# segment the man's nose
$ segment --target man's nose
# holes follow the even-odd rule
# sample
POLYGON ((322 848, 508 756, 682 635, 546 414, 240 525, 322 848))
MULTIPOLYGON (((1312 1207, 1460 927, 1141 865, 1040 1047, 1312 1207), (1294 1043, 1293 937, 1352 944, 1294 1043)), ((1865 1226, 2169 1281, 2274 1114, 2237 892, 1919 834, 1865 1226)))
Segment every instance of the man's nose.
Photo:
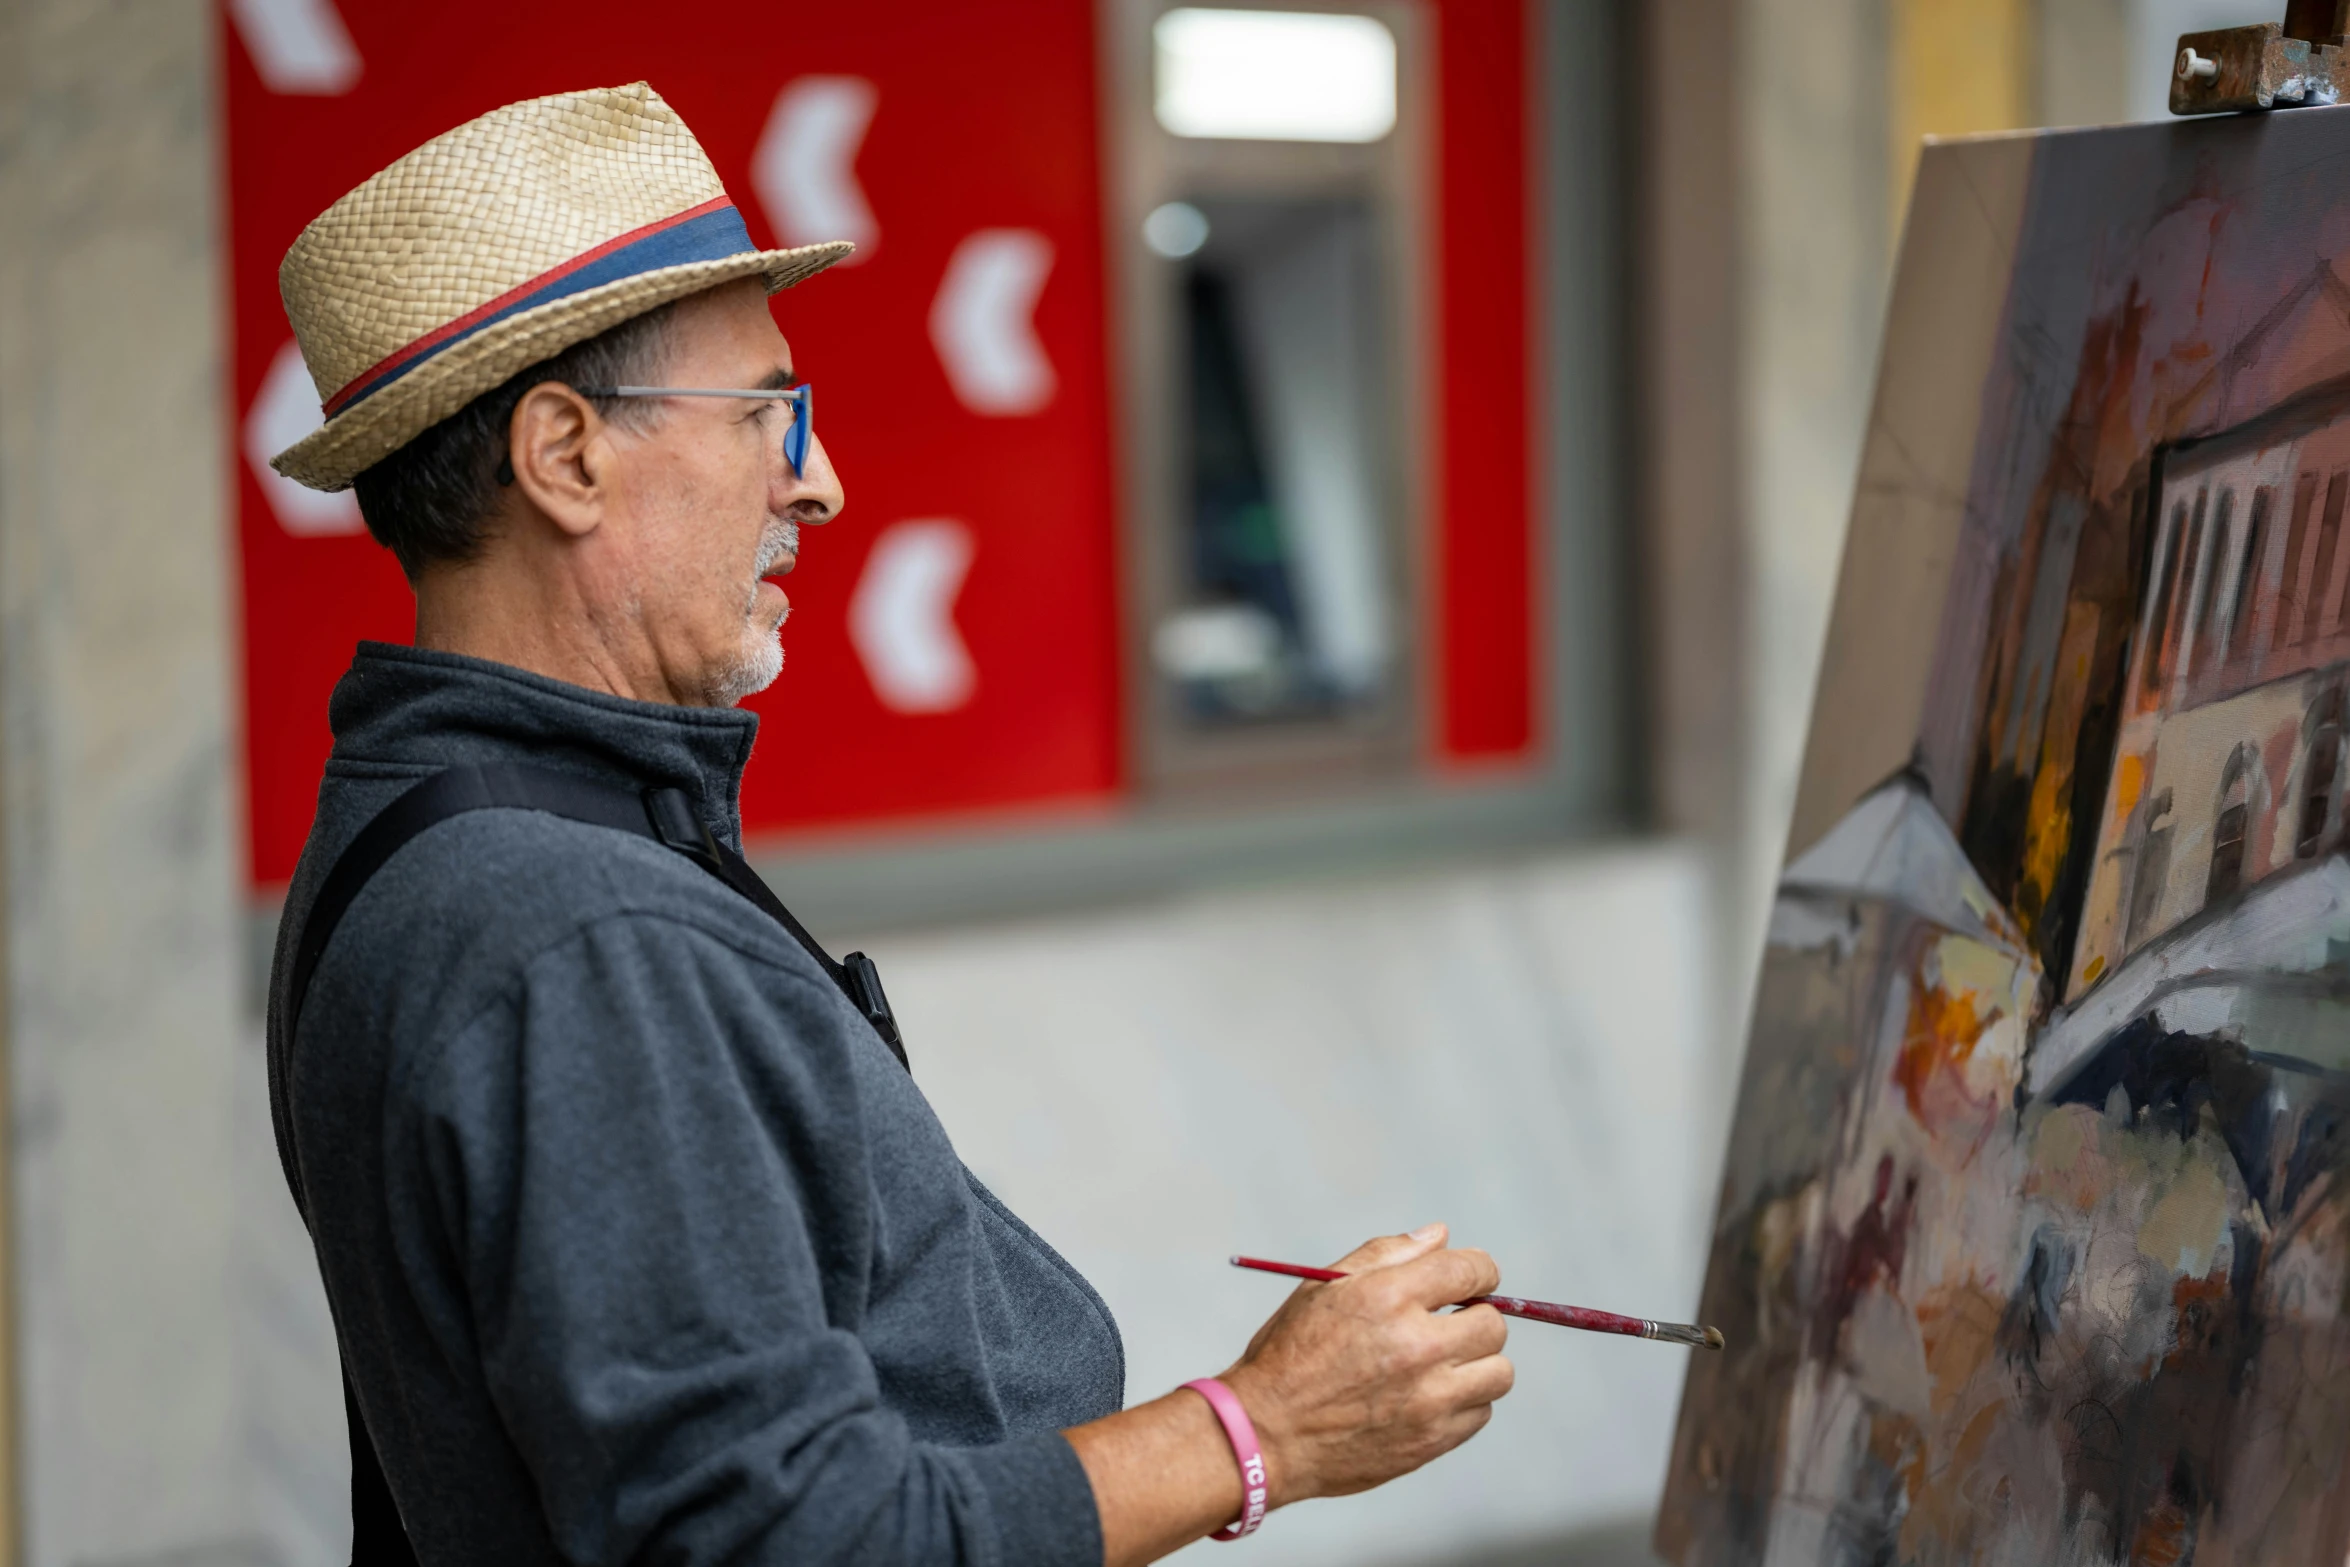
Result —
POLYGON ((846 503, 844 490, 819 437, 811 436, 800 473, 786 479, 782 504, 777 511, 789 510, 802 524, 821 525, 834 519, 846 503))

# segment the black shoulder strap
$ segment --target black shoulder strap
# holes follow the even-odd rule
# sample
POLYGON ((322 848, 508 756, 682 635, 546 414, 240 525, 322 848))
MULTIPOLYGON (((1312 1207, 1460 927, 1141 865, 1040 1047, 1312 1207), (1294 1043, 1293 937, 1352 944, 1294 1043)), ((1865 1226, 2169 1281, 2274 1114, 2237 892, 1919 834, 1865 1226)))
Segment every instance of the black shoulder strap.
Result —
MULTIPOLYGON (((528 809, 646 837, 696 862, 779 923, 838 986, 904 1067, 909 1060, 874 963, 859 951, 836 963, 740 856, 713 837, 686 792, 671 787, 630 791, 553 771, 516 764, 477 764, 446 769, 412 786, 365 826, 331 867, 293 947, 283 1023, 275 1041, 289 1059, 273 1063, 273 1100, 283 1093, 296 1029, 312 976, 343 915, 374 875, 410 840, 449 817, 492 808, 528 809)), ((416 1559, 346 1372, 344 1386, 351 1452, 354 1567, 415 1567, 416 1559)), ((307 1212, 287 1123, 277 1128, 297 1206, 307 1212)))
POLYGON ((909 1061, 874 963, 860 951, 836 962, 738 854, 714 838, 685 791, 666 787, 633 791, 550 770, 518 764, 496 763, 454 767, 433 775, 406 791, 361 830, 330 870, 310 910, 292 954, 283 1036, 290 1049, 311 977, 345 912, 378 870, 407 842, 442 820, 486 808, 528 809, 648 838, 694 861, 780 924, 836 984, 903 1066, 909 1061))

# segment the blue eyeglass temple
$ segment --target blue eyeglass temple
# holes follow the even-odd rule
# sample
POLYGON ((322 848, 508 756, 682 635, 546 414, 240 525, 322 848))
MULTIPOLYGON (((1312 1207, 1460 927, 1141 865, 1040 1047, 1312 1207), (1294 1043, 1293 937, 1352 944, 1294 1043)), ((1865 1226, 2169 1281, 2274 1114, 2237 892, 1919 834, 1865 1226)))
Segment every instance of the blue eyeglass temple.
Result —
POLYGON ((597 386, 576 388, 582 395, 637 398, 654 397, 722 397, 790 400, 794 405, 793 422, 784 435, 783 450, 796 478, 804 476, 804 464, 812 434, 812 382, 787 389, 731 389, 636 386, 597 386))

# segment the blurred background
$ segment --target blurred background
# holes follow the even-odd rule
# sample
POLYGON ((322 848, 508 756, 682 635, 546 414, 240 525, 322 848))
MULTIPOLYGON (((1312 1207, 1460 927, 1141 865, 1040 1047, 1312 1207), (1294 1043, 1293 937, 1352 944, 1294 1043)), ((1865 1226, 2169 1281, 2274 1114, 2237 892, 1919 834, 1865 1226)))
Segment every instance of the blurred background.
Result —
MULTIPOLYGON (((757 860, 820 936, 881 958, 923 1083, 972 1166, 1099 1284, 1125 1328, 1133 1399, 1229 1364, 1281 1288, 1222 1265, 1234 1250, 1315 1260, 1435 1217, 1498 1256, 1513 1290, 1668 1318, 1693 1311, 1759 925, 1784 837, 1914 151, 1921 136, 2157 117, 2178 32, 2275 17, 2247 0, 1284 0, 1275 10, 1120 0, 865 0, 854 6, 450 0, 0 0, 0 856, 5 859, 6 1349, 0 1363, 0 1557, 47 1567, 309 1567, 348 1559, 347 1459, 330 1324, 268 1133, 258 996, 328 740, 323 701, 358 636, 407 637, 407 591, 349 504, 277 481, 265 461, 319 418, 275 295, 275 263, 304 221, 395 155, 503 101, 645 77, 696 127, 761 243, 856 238, 858 261, 777 300, 852 504, 806 551, 745 803, 757 860)), ((1266 1563, 1642 1563, 1685 1361, 1667 1347, 1521 1327, 1518 1390, 1471 1446, 1374 1495, 1285 1511, 1247 1549, 1266 1563)))

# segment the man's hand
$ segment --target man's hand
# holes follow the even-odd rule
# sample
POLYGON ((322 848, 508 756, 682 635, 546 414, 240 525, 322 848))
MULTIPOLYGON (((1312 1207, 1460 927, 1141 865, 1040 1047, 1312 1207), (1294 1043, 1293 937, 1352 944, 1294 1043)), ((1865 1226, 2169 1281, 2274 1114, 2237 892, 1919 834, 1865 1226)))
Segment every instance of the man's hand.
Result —
MULTIPOLYGON (((1441 1224, 1368 1243, 1335 1264, 1351 1277, 1301 1286, 1255 1336, 1242 1360, 1221 1378, 1246 1407, 1266 1460, 1271 1505, 1362 1491, 1414 1469, 1465 1441, 1490 1418, 1490 1404, 1509 1390, 1515 1373, 1502 1355, 1506 1321, 1488 1305, 1444 1315, 1440 1308, 1495 1289, 1499 1270, 1482 1250, 1443 1250, 1447 1230, 1441 1224)), ((1107 1567, 1141 1567, 1239 1516, 1245 1497, 1234 1455, 1207 1402, 1192 1390, 1181 1390, 1066 1432, 1094 1490, 1107 1567)))
POLYGON ((1507 1321, 1489 1305, 1443 1314, 1441 1308, 1497 1289, 1500 1276, 1491 1258, 1480 1249, 1445 1250, 1446 1228, 1440 1224, 1367 1243, 1332 1265, 1351 1277, 1301 1286, 1256 1335, 1239 1363, 1221 1377, 1246 1407, 1267 1457, 1272 1504, 1360 1492, 1410 1471, 1466 1441, 1491 1418, 1491 1404, 1511 1389, 1515 1372, 1503 1355, 1507 1321))

